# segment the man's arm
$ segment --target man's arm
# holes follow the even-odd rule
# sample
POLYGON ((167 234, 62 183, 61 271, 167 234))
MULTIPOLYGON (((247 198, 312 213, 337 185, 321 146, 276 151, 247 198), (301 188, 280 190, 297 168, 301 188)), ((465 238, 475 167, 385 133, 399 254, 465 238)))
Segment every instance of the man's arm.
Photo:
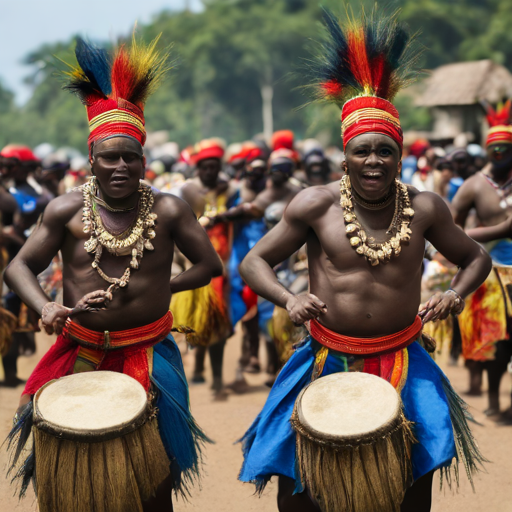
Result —
MULTIPOLYGON (((459 271, 452 281, 451 289, 464 298, 479 287, 486 279, 492 268, 492 263, 491 259, 484 249, 468 236, 454 222, 447 206, 443 200, 435 194, 426 192, 421 194, 422 198, 422 203, 431 222, 425 233, 425 238, 444 256, 451 262, 459 267, 459 271)), ((457 297, 452 292, 431 298, 424 311, 424 321, 434 320, 446 318, 454 308, 454 302, 457 297)))
POLYGON ((12 213, 16 212, 17 208, 17 203, 14 197, 0 184, 0 212, 7 213, 12 213))
POLYGON ((54 257, 60 249, 63 243, 65 235, 65 226, 76 212, 80 205, 76 197, 63 196, 52 201, 43 213, 41 222, 28 239, 18 254, 12 261, 7 268, 4 275, 5 282, 21 299, 29 307, 41 315, 44 306, 51 301, 45 294, 38 283, 36 276, 48 267, 54 257))
POLYGON ((193 266, 170 281, 172 293, 206 286, 211 280, 211 278, 222 275, 223 269, 222 263, 203 228, 199 224, 192 210, 185 201, 173 196, 168 196, 162 199, 164 203, 163 207, 170 212, 169 223, 170 235, 178 248, 193 266))
POLYGON ((451 204, 454 218, 455 224, 464 228, 469 212, 474 205, 475 199, 474 185, 475 176, 465 181, 461 186, 455 195, 451 204))
POLYGON ((290 202, 284 213, 282 220, 268 233, 264 236, 248 254, 240 265, 240 273, 245 282, 259 295, 288 311, 292 320, 298 324, 318 316, 326 310, 326 305, 315 296, 311 294, 295 296, 278 282, 273 267, 285 260, 306 243, 310 220, 318 215, 325 209, 326 201, 325 192, 310 189, 303 192, 290 202))
POLYGON ((501 223, 493 226, 481 227, 474 228, 467 231, 468 236, 469 236, 478 242, 483 243, 510 237, 512 236, 512 216, 501 223))

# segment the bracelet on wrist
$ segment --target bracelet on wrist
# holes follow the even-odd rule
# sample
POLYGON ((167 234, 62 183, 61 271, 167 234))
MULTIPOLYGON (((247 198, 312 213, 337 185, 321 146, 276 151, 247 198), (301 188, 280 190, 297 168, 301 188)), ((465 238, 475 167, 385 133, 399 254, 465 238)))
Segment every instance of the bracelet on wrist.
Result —
POLYGON ((463 298, 455 290, 451 289, 450 289, 444 293, 446 294, 450 294, 454 296, 455 296, 455 300, 453 310, 452 308, 452 313, 456 315, 460 315, 464 309, 465 307, 465 302, 463 298))

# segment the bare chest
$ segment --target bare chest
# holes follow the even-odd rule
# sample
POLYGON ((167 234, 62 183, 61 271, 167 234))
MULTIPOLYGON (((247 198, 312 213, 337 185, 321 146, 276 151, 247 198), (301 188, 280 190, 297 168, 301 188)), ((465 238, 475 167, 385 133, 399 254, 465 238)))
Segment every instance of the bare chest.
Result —
MULTIPOLYGON (((392 257, 390 262, 372 267, 366 257, 358 254, 350 242, 350 237, 347 233, 341 207, 333 205, 326 213, 312 225, 313 231, 308 242, 308 247, 311 259, 318 261, 328 271, 334 273, 347 273, 361 271, 393 275, 397 272, 407 273, 407 268, 415 273, 422 264, 425 246, 424 233, 424 228, 420 219, 413 219, 411 226, 412 234, 409 242, 401 244, 401 251, 398 257, 392 257)), ((380 229, 372 229, 369 225, 365 226, 364 221, 358 219, 368 236, 374 238, 375 242, 382 243, 390 240, 390 235, 386 233, 389 226, 387 219, 383 222, 384 227, 380 229)))
MULTIPOLYGON (((64 269, 64 281, 67 278, 72 279, 75 285, 81 283, 86 287, 103 287, 107 284, 91 266, 94 259, 94 253, 87 252, 84 245, 91 236, 83 231, 82 214, 80 210, 67 225, 67 233, 62 250, 64 269)), ((152 282, 157 280, 159 271, 170 275, 174 248, 174 244, 164 226, 160 225, 157 219, 155 229, 156 236, 152 241, 155 250, 144 250, 138 270, 132 272, 131 282, 144 280, 152 282)), ((119 278, 130 265, 131 255, 121 256, 115 256, 104 249, 100 261, 100 268, 110 277, 119 278)))
POLYGON ((475 197, 475 207, 478 218, 483 225, 491 226, 504 221, 508 216, 512 214, 512 193, 507 195, 507 192, 495 187, 483 176, 481 176, 481 182, 475 197))

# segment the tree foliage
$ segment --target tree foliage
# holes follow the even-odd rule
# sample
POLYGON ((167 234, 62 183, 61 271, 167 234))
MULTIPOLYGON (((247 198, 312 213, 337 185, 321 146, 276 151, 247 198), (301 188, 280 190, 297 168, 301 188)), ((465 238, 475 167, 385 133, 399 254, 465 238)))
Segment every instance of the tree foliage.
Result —
MULTIPOLYGON (((204 0, 204 9, 198 13, 167 11, 157 14, 150 23, 137 27, 140 33, 147 41, 162 32, 162 48, 175 42, 171 52, 176 64, 165 84, 148 102, 146 112, 148 130, 168 129, 171 139, 184 146, 204 137, 221 136, 230 142, 244 140, 262 131, 262 85, 272 85, 274 90, 274 129, 291 128, 301 137, 321 136, 322 140, 338 143, 340 130, 338 109, 330 106, 309 105, 298 109, 309 100, 301 94, 300 85, 304 84, 303 66, 310 53, 312 42, 321 38, 320 18, 321 14, 318 0, 204 0)), ((510 0, 395 0, 390 8, 402 8, 401 16, 426 48, 421 65, 428 68, 455 61, 489 58, 512 68, 512 12, 509 7, 510 0)), ((19 142, 35 145, 43 141, 85 149, 87 122, 84 108, 77 99, 64 91, 57 73, 65 67, 59 59, 70 62, 73 58, 73 40, 53 45, 43 45, 25 58, 30 71, 26 80, 33 88, 33 95, 26 105, 16 108, 12 93, 0 85, 0 144, 19 142)), ((428 124, 428 115, 414 111, 410 101, 399 99, 404 126, 424 129, 428 124)), ((342 17, 348 9, 359 9, 362 1, 350 0, 343 5, 339 0, 325 0, 322 4, 330 7, 342 17)), ((366 10, 373 7, 373 1, 362 0, 366 10)))

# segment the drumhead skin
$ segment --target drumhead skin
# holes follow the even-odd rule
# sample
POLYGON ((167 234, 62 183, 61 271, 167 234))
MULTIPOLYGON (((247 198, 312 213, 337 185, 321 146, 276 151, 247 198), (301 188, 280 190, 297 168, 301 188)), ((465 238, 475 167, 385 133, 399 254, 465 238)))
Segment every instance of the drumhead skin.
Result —
POLYGON ((122 431, 124 427, 132 424, 145 414, 148 404, 147 394, 142 385, 130 376, 121 373, 105 371, 96 371, 74 374, 52 381, 43 387, 36 395, 34 399, 34 408, 35 422, 46 426, 45 430, 75 432, 78 436, 82 433, 88 436, 103 433, 122 431))
POLYGON ((297 399, 297 411, 299 422, 310 431, 317 432, 320 437, 341 438, 360 438, 379 430, 390 424, 399 416, 401 408, 401 401, 399 395, 393 386, 384 379, 370 374, 357 372, 346 372, 333 374, 320 378, 309 385, 297 399))

